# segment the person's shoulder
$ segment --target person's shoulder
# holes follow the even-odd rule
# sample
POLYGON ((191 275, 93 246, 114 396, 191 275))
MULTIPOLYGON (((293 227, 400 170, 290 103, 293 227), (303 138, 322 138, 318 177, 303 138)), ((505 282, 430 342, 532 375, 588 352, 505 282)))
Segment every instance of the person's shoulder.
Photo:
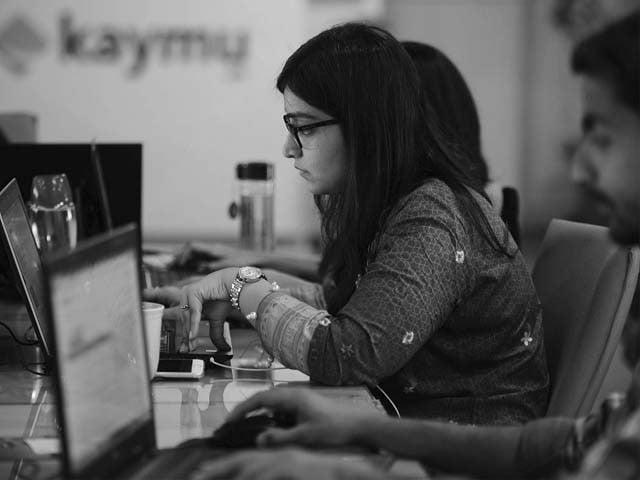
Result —
POLYGON ((437 179, 428 179, 399 200, 387 218, 386 225, 387 232, 393 232, 414 233, 436 225, 444 226, 445 230, 454 230, 460 216, 454 192, 446 183, 437 179))
POLYGON ((434 178, 427 180, 408 194, 400 201, 396 212, 401 215, 414 215, 420 213, 426 214, 430 216, 447 212, 452 213, 456 208, 456 197, 452 189, 444 181, 434 178))

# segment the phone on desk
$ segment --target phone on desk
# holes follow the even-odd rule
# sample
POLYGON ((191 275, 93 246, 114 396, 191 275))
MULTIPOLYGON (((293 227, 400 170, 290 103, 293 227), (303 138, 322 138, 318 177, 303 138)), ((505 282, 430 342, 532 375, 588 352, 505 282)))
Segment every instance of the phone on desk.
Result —
POLYGON ((198 379, 203 377, 205 365, 203 359, 179 358, 161 358, 159 362, 156 377, 178 379, 198 379))

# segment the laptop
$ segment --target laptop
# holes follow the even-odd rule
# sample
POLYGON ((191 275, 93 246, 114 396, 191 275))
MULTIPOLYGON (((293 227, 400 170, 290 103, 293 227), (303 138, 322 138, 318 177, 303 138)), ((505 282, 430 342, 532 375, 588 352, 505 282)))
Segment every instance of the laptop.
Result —
POLYGON ((126 226, 79 243, 75 249, 55 253, 44 258, 43 269, 48 301, 47 306, 51 319, 52 343, 56 365, 56 376, 58 418, 62 426, 62 451, 66 478, 184 478, 202 461, 213 458, 217 452, 201 443, 197 446, 158 451, 156 445, 152 397, 148 375, 144 328, 141 304, 138 234, 136 226, 126 226))
MULTIPOLYGON (((28 214, 16 179, 12 179, 0 193, 0 234, 8 262, 14 274, 29 315, 34 330, 41 346, 45 362, 45 369, 53 365, 49 327, 48 313, 45 308, 46 300, 42 275, 41 258, 32 234, 28 214)), ((199 358, 204 360, 207 368, 217 368, 209 359, 213 358, 216 362, 228 362, 233 356, 233 349, 227 352, 219 352, 208 337, 209 331, 209 322, 202 321, 200 331, 200 337, 205 340, 195 351, 188 353, 178 353, 179 346, 170 340, 176 329, 169 321, 163 331, 163 344, 162 358, 199 358)), ((231 338, 228 324, 224 323, 224 335, 227 342, 231 346, 231 338)))
POLYGON ((52 352, 50 327, 46 305, 46 298, 44 281, 40 256, 32 233, 25 206, 16 180, 12 179, 0 192, 0 233, 8 261, 26 306, 34 330, 38 339, 45 361, 45 368, 51 365, 52 352))

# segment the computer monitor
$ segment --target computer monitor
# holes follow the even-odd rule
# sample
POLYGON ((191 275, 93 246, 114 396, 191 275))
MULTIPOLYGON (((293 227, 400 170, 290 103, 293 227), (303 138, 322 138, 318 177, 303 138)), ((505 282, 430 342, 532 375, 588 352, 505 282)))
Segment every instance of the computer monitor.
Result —
MULTIPOLYGON (((32 179, 35 175, 65 173, 71 186, 76 210, 78 239, 82 240, 116 227, 133 222, 141 226, 142 194, 142 145, 137 143, 17 143, 6 145, 0 145, 0 188, 8 184, 11 179, 16 178, 25 204, 30 199, 32 179)), ((16 297, 16 293, 8 279, 8 267, 10 263, 1 249, 0 252, 0 295, 4 298, 16 297)))
POLYGON ((6 185, 12 178, 16 178, 25 203, 30 200, 31 184, 34 175, 65 173, 71 185, 77 214, 79 241, 107 231, 111 227, 117 227, 133 222, 141 226, 142 192, 142 145, 138 143, 19 143, 0 146, 0 186, 6 185))

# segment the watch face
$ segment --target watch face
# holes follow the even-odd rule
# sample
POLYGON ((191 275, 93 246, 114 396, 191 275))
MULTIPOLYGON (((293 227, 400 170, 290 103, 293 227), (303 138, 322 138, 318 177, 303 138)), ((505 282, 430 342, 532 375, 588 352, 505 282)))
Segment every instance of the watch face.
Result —
POLYGON ((238 274, 243 281, 249 282, 256 281, 262 277, 262 271, 258 268, 250 266, 240 267, 238 274))

